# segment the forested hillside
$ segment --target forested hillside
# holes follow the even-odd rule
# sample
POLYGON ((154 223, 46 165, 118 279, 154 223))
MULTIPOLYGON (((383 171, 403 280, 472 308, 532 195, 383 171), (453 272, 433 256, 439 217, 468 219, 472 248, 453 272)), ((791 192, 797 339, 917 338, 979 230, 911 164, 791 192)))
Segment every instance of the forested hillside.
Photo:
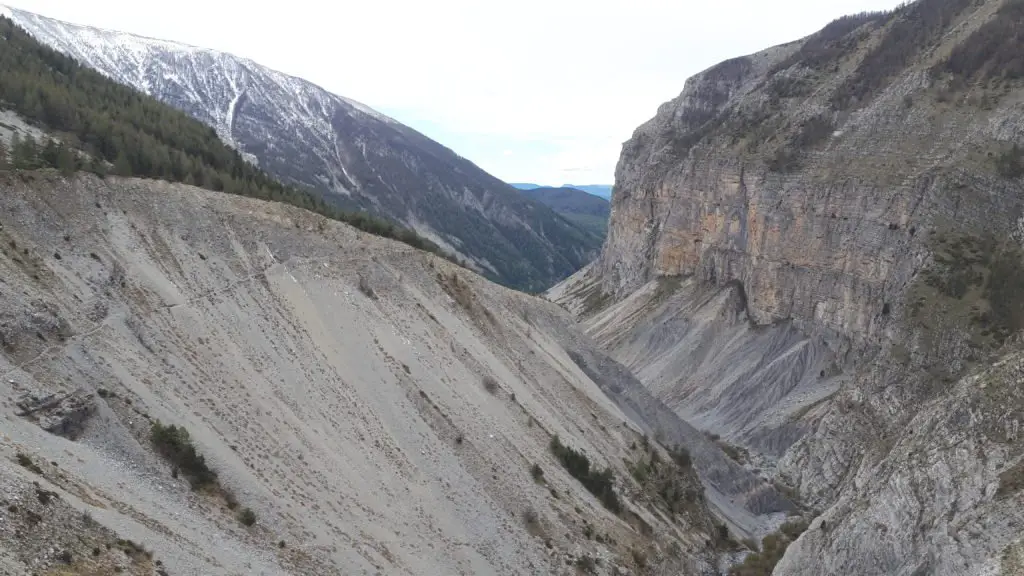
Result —
POLYGON ((603 239, 606 235, 608 218, 610 214, 610 203, 604 198, 570 187, 553 188, 549 187, 541 187, 529 190, 525 190, 521 193, 527 197, 546 205, 581 228, 589 231, 603 239))
POLYGON ((213 129, 181 112, 112 80, 43 45, 7 19, 0 17, 0 106, 11 110, 58 138, 42 143, 29 136, 12 139, 9 154, 0 153, 0 168, 31 169, 54 166, 66 174, 83 169, 102 175, 134 176, 193 184, 207 189, 292 204, 347 223, 374 234, 394 238, 418 248, 437 251, 437 246, 412 232, 364 214, 341 211, 306 191, 282 185, 243 159, 239 153, 222 143, 213 129))

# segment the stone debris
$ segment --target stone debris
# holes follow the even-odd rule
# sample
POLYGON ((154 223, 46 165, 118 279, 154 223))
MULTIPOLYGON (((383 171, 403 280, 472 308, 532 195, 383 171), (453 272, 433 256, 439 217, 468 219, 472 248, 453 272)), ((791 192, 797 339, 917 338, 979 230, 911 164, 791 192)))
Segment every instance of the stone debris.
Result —
POLYGON ((75 439, 82 433, 88 420, 96 411, 95 395, 88 391, 80 388, 68 393, 48 393, 36 391, 26 392, 15 401, 19 411, 16 415, 35 421, 43 429, 53 434, 75 439))

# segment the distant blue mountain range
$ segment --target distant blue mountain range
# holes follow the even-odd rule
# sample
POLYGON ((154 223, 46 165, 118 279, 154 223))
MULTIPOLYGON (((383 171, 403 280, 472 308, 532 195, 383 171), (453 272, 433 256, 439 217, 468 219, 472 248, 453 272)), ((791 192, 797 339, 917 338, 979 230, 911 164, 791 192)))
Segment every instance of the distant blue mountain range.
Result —
POLYGON ((575 188, 610 201, 612 193, 613 185, 581 185, 565 184, 562 188, 575 188))
MULTIPOLYGON (((565 184, 560 188, 568 188, 581 190, 595 196, 610 200, 612 191, 612 185, 581 185, 565 184)), ((531 183, 508 183, 512 186, 521 190, 530 190, 540 188, 555 188, 531 183)))

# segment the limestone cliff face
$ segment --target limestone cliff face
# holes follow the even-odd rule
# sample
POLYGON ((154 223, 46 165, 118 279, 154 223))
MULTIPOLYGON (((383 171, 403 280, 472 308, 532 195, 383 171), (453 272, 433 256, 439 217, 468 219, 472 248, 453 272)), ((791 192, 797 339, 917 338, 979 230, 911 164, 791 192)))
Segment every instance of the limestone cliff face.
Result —
POLYGON ((818 517, 777 566, 774 574, 1010 574, 1020 563, 1024 475, 1019 369, 1024 323, 1022 228, 1024 209, 1024 66, 1017 47, 1024 31, 1024 1, 922 0, 889 13, 844 18, 803 40, 723 63, 697 75, 625 144, 617 170, 608 238, 596 263, 548 293, 583 319, 588 333, 668 406, 694 426, 750 450, 750 467, 796 489, 809 514, 818 517))
MULTIPOLYGON (((820 34, 836 40, 825 44, 816 37, 720 64, 690 79, 680 97, 666 104, 626 142, 617 170, 609 235, 597 267, 607 289, 621 296, 657 276, 696 275, 719 285, 738 279, 745 287, 753 320, 760 324, 789 318, 807 330, 823 328, 856 338, 877 337, 887 324, 886 316, 926 257, 922 246, 939 221, 1006 232, 1014 227, 1021 208, 1019 189, 997 175, 988 157, 1024 132, 1022 110, 1014 94, 989 101, 986 107, 968 104, 985 96, 949 87, 952 77, 941 72, 942 64, 931 52, 901 69, 857 105, 844 102, 871 66, 869 46, 884 44, 895 28, 893 15, 840 22, 820 34), (837 56, 821 63, 823 52, 837 56)), ((933 51, 946 54, 988 20, 999 1, 958 11, 949 27, 959 31, 933 51)))

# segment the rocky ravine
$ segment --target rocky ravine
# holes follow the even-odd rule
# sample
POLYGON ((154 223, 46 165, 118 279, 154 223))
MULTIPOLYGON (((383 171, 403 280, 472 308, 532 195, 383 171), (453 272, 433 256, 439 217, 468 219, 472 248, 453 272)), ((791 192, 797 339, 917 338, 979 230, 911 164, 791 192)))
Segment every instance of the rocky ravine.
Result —
POLYGON ((1024 28, 1024 2, 924 0, 892 12, 841 19, 810 38, 720 64, 696 76, 626 143, 619 163, 608 239, 599 260, 548 294, 583 319, 587 332, 674 411, 699 428, 750 450, 751 466, 798 490, 803 503, 822 512, 819 520, 790 548, 774 574, 1019 574, 1024 525, 1020 426, 1024 413, 1018 333, 1024 326, 1022 239, 1024 194, 1021 145, 1024 140, 1024 74, 1013 49, 1024 28))
POLYGON ((591 558, 598 574, 711 574, 736 545, 722 540, 714 512, 738 530, 793 507, 663 408, 627 371, 598 351, 558 306, 490 283, 444 260, 298 209, 161 182, 80 176, 68 181, 49 172, 0 173, 0 479, 5 507, 0 512, 0 573, 98 574, 118 568, 131 574, 573 574, 591 558), (194 493, 183 476, 155 453, 148 434, 155 421, 185 427, 217 476, 217 485, 194 493), (548 446, 553 435, 589 456, 594 467, 610 467, 624 511, 614 515, 557 461, 548 446), (653 441, 656 434, 669 446, 691 437, 694 464, 717 473, 706 496, 692 467, 678 465, 653 441), (248 528, 237 520, 242 509, 252 508, 255 524, 248 528))

